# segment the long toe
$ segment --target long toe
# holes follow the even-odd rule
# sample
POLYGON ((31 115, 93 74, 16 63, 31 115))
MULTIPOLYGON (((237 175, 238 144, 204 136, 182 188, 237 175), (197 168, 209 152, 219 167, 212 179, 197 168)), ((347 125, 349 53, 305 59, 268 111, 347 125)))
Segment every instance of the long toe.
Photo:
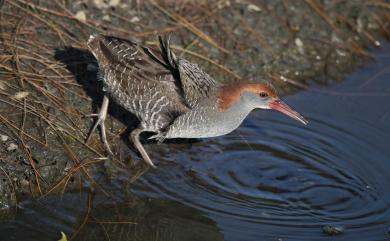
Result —
POLYGON ((112 152, 109 144, 108 143, 106 134, 105 121, 107 114, 108 106, 109 102, 109 98, 106 96, 104 96, 100 110, 98 114, 93 114, 90 116, 97 116, 98 118, 96 122, 93 127, 92 127, 86 140, 86 143, 88 143, 92 135, 98 126, 100 125, 101 131, 101 137, 104 144, 106 148, 111 155, 113 155, 113 152, 112 152))
POLYGON ((142 128, 138 128, 134 130, 130 133, 131 139, 134 145, 139 152, 146 163, 150 166, 154 168, 156 168, 156 167, 151 160, 144 148, 140 141, 139 136, 140 138, 140 133, 144 131, 142 128))
POLYGON ((111 149, 107 139, 105 125, 104 121, 103 121, 100 123, 101 129, 102 140, 106 147, 106 148, 111 155, 113 155, 113 153, 111 149))
POLYGON ((98 119, 90 130, 87 138, 86 139, 85 143, 87 144, 90 140, 92 136, 92 135, 95 131, 97 127, 101 124, 102 120, 100 119, 98 119))

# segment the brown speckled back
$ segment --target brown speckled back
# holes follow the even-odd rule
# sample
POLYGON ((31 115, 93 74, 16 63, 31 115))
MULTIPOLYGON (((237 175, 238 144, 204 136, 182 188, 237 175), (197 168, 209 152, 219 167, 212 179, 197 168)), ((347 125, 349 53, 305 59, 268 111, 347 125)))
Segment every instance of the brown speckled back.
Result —
POLYGON ((96 36, 91 36, 88 42, 88 46, 98 61, 100 74, 104 82, 105 90, 116 102, 137 116, 146 130, 159 132, 172 122, 177 116, 188 111, 189 109, 181 93, 180 82, 177 69, 173 66, 173 62, 169 61, 167 53, 163 50, 158 50, 145 47, 126 40, 107 36, 98 35, 96 36))

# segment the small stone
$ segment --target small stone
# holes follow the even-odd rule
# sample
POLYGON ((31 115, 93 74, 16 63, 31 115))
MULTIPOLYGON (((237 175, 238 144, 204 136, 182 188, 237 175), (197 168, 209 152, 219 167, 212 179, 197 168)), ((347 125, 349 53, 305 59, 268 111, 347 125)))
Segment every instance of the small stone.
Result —
POLYGON ((109 5, 109 6, 114 7, 118 6, 120 4, 120 0, 110 0, 109 5))
POLYGON ((110 21, 111 19, 109 15, 105 15, 101 18, 106 21, 110 21))
POLYGON ((3 142, 5 142, 10 138, 6 135, 0 134, 0 140, 3 142))
POLYGON ((370 29, 378 29, 379 27, 379 25, 375 23, 371 23, 373 22, 369 23, 368 22, 367 28, 370 29))
POLYGON ((340 226, 324 226, 322 230, 323 232, 324 233, 328 235, 339 235, 343 233, 344 232, 344 228, 340 226))
POLYGON ((22 92, 18 92, 12 97, 18 100, 20 100, 26 98, 29 94, 29 92, 25 91, 20 91, 22 92))
POLYGON ((86 22, 86 14, 85 12, 80 10, 80 11, 77 12, 74 17, 80 21, 82 22, 86 22))
POLYGON ((70 170, 71 170, 72 166, 68 165, 66 165, 63 171, 66 173, 70 170))
POLYGON ((339 49, 336 49, 336 52, 339 56, 343 57, 347 56, 347 52, 343 50, 339 49))
POLYGON ((295 41, 294 41, 297 47, 300 54, 304 54, 304 49, 303 47, 304 45, 301 39, 300 38, 296 38, 295 41))
POLYGON ((253 12, 260 12, 263 10, 258 6, 253 4, 249 4, 247 7, 248 11, 253 12))
POLYGON ((20 182, 21 186, 24 187, 25 187, 29 186, 29 181, 25 179, 22 179, 20 182))
POLYGON ((15 150, 19 147, 14 143, 9 143, 11 144, 7 147, 7 151, 10 152, 15 150))
POLYGON ((95 4, 97 8, 101 9, 105 9, 109 7, 108 6, 104 1, 105 0, 94 0, 94 4, 95 4))
POLYGON ((132 23, 136 23, 140 21, 140 18, 136 16, 135 16, 131 18, 130 21, 132 23))
POLYGON ((226 1, 218 1, 217 7, 218 9, 222 9, 222 8, 230 6, 231 4, 229 0, 224 0, 226 1))

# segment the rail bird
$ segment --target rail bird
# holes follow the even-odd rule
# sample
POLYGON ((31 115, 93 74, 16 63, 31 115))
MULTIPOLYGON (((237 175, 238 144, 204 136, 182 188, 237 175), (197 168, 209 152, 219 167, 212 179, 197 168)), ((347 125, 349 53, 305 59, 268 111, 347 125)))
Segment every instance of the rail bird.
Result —
POLYGON ((159 37, 159 47, 144 46, 131 41, 111 36, 97 35, 91 35, 87 44, 97 61, 99 66, 98 77, 103 83, 105 93, 99 113, 94 115, 98 117, 86 141, 87 143, 95 129, 100 125, 102 140, 110 153, 112 153, 107 140, 104 122, 107 115, 107 110, 110 99, 135 115, 140 121, 139 126, 131 132, 130 136, 133 143, 146 163, 153 167, 155 167, 140 141, 140 133, 145 132, 152 132, 156 134, 151 137, 161 141, 168 138, 204 138, 225 135, 236 129, 253 109, 271 109, 279 111, 305 124, 309 123, 301 115, 286 104, 279 98, 274 87, 268 82, 237 81, 229 84, 222 84, 216 81, 197 65, 175 55, 170 46, 169 38, 159 37))

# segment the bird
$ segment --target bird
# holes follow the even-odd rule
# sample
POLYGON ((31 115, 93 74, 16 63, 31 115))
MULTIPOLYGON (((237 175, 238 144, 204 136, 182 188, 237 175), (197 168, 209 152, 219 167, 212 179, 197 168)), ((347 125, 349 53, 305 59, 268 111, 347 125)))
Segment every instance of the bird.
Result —
POLYGON ((139 119, 140 123, 138 127, 131 131, 130 136, 132 142, 148 166, 155 167, 140 140, 140 133, 149 132, 155 133, 150 138, 161 142, 166 139, 177 138, 208 138, 228 134, 237 128, 253 109, 272 109, 280 112, 306 125, 308 121, 279 98, 276 90, 270 82, 264 81, 248 81, 242 80, 224 84, 215 80, 197 65, 183 58, 176 56, 170 45, 170 36, 158 36, 159 46, 148 46, 117 37, 98 34, 93 34, 88 39, 87 46, 97 60, 98 66, 98 80, 103 82, 104 96, 99 113, 93 114, 97 119, 85 141, 88 142, 96 128, 100 126, 102 140, 108 151, 112 154, 106 135, 105 123, 109 102, 114 101, 139 119))

